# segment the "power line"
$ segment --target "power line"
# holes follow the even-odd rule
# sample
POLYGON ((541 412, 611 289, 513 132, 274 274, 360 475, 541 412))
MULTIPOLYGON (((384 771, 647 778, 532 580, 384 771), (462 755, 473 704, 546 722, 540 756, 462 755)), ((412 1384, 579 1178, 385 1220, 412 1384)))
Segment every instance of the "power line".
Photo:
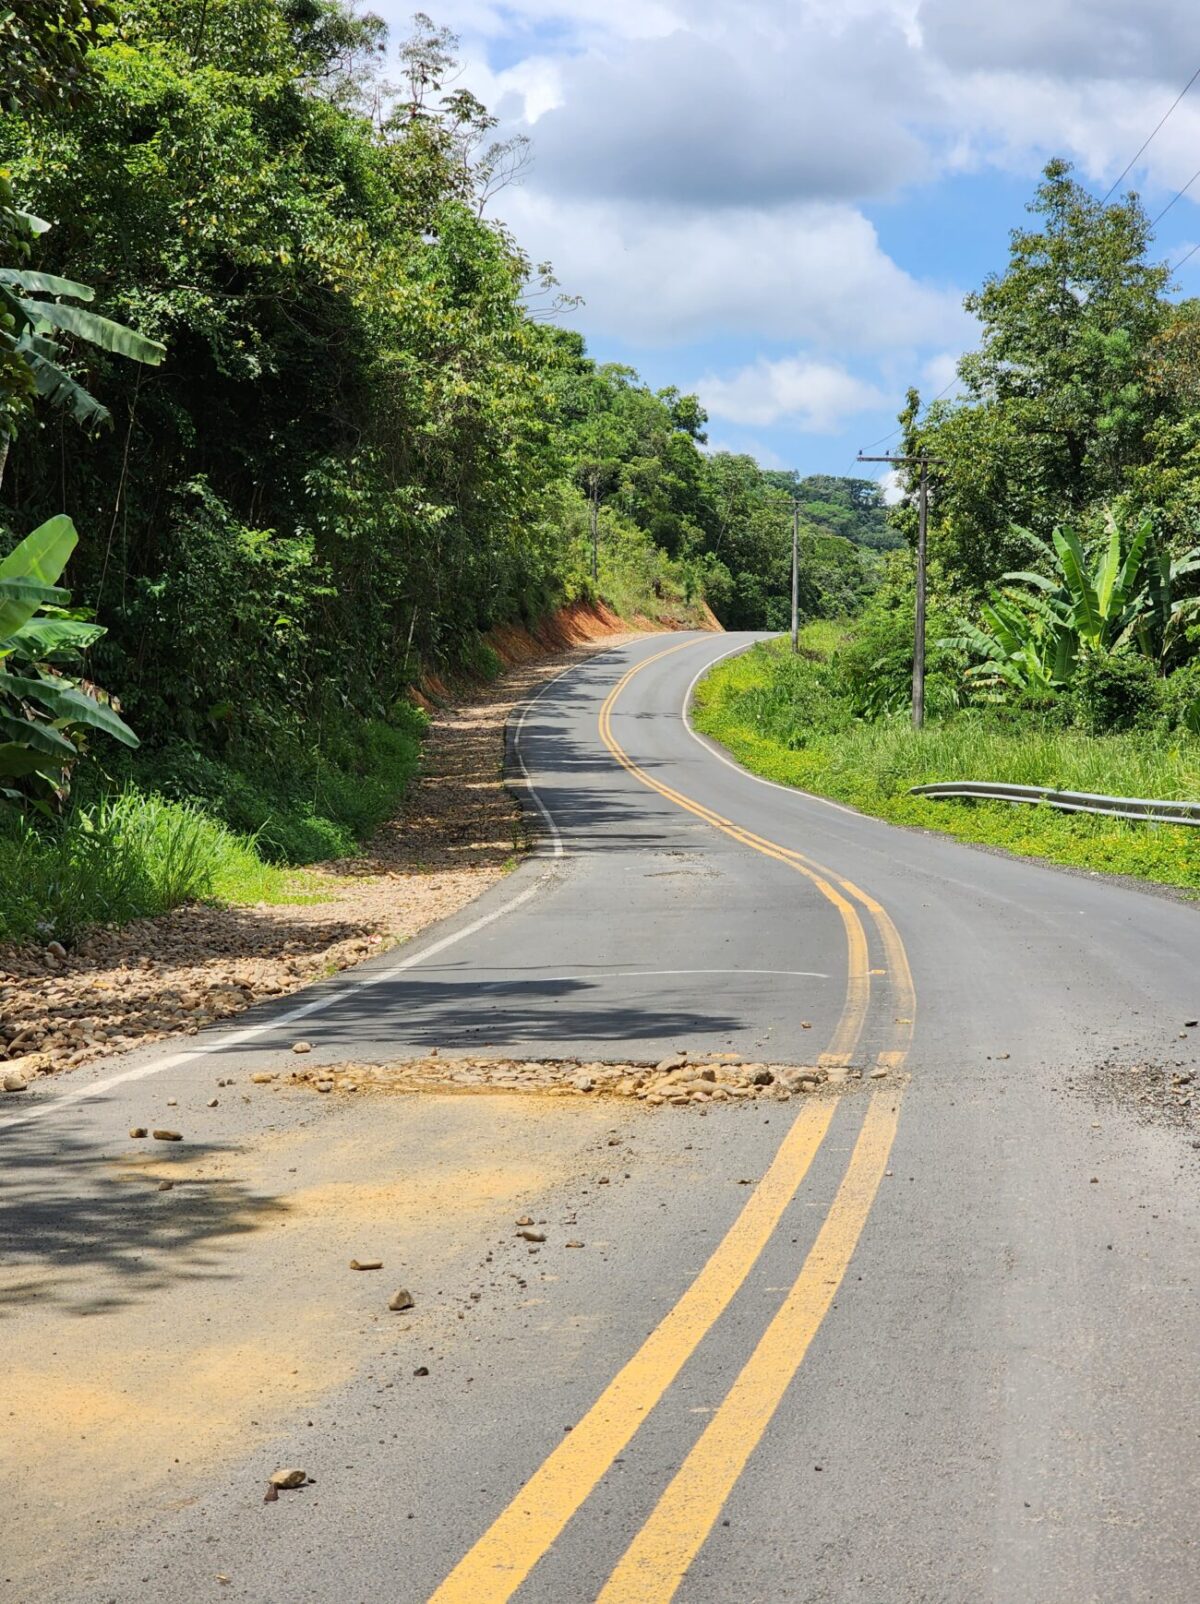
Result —
POLYGON ((1106 203, 1134 166, 1191 88, 1200 76, 1200 67, 1198 67, 1166 112, 1112 185, 1103 198, 1101 205, 1106 203))
POLYGON ((1152 231, 1165 215, 1188 190, 1200 175, 1200 169, 1198 169, 1181 189, 1177 191, 1172 199, 1151 222, 1149 226, 1152 231))
POLYGON ((1197 244, 1192 246, 1179 261, 1172 266, 1169 270, 1173 275, 1200 250, 1200 241, 1197 244))
MULTIPOLYGON (((889 432, 889 433, 877 440, 869 443, 860 449, 860 454, 871 451, 877 446, 893 438, 897 434, 901 432, 903 425, 899 424, 889 432)), ((927 405, 932 405, 945 397, 958 381, 957 371, 949 382, 927 405)))

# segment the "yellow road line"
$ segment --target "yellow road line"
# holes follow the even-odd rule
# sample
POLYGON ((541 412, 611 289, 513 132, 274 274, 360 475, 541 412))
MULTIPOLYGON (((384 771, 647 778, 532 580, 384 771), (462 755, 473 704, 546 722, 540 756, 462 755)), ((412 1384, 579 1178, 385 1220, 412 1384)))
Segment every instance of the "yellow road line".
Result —
POLYGON ((601 708, 599 723, 601 738, 617 762, 641 783, 743 845, 786 865, 807 878, 836 909, 842 918, 848 949, 847 991, 842 1014, 828 1051, 820 1056, 820 1063, 829 1066, 848 1063, 860 1038, 869 1005, 870 969, 866 934, 856 909, 827 879, 798 854, 742 828, 733 821, 653 778, 628 756, 612 734, 611 715, 614 704, 628 683, 647 665, 683 648, 676 646, 632 667, 615 685, 601 708))
POLYGON ((847 1269, 881 1182, 898 1123, 899 1093, 892 1091, 874 1096, 838 1192, 796 1282, 724 1400, 598 1597, 597 1604, 669 1604, 781 1401, 833 1299, 847 1269))
POLYGON ((806 1106, 791 1127, 772 1163, 731 1228, 695 1280, 646 1341, 493 1524, 433 1594, 429 1604, 499 1604, 510 1598, 621 1452, 745 1279, 804 1177, 832 1119, 833 1103, 806 1106))
MULTIPOLYGON (((718 1248, 686 1292, 586 1414, 430 1598, 429 1604, 504 1604, 519 1587, 624 1448, 744 1281, 803 1179, 832 1119, 833 1104, 810 1105, 799 1113, 767 1171, 718 1248)), ((861 1035, 870 998, 868 942, 856 907, 798 854, 762 839, 654 780, 628 758, 611 733, 611 711, 622 690, 643 668, 696 642, 690 640, 641 660, 618 681, 600 711, 600 733, 614 758, 645 785, 749 847, 784 863, 806 877, 839 910, 848 943, 847 993, 839 1023, 823 1063, 848 1063, 861 1035)), ((844 889, 866 904, 865 895, 843 882, 844 889)))

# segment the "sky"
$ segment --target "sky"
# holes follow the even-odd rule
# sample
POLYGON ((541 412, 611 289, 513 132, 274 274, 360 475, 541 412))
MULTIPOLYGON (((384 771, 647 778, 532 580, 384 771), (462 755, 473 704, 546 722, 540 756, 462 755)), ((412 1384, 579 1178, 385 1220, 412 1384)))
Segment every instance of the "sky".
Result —
MULTIPOLYGON (((564 290, 583 299, 562 321, 583 331, 595 359, 632 364, 651 385, 697 392, 709 413, 710 446, 753 453, 765 466, 853 474, 858 450, 895 448, 895 415, 910 384, 929 400, 953 382, 955 359, 976 342, 962 296, 1005 263, 1009 230, 1020 225, 1045 161, 1061 155, 1103 196, 1200 65, 1200 13, 1192 0, 503 0, 427 0, 433 20, 459 35, 463 83, 500 118, 500 134, 527 134, 533 158, 526 175, 491 204, 534 261, 550 260, 564 290)), ((1175 264, 1200 238, 1200 82, 1196 82, 1126 177, 1155 217, 1195 174, 1196 181, 1159 224, 1154 255, 1175 264)), ((402 0, 368 0, 399 38, 408 32, 412 8, 402 0)), ((1200 295, 1200 250, 1177 276, 1180 292, 1200 295)))

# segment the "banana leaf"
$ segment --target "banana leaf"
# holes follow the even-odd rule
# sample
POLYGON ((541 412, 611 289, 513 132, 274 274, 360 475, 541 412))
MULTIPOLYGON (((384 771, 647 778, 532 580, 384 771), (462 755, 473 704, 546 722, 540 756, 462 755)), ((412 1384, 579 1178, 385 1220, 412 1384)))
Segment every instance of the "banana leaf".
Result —
POLYGON ((71 297, 86 302, 94 301, 94 290, 89 286, 49 274, 27 270, 20 270, 9 267, 0 267, 0 282, 16 287, 28 293, 37 293, 71 297))
POLYGON ((53 679, 18 676, 0 670, 0 691, 5 691, 22 701, 35 702, 49 711, 53 719, 60 724, 78 724, 103 731, 130 747, 140 744, 137 736, 110 707, 76 687, 53 679))
POLYGON ((0 739, 26 746, 39 756, 39 765, 44 767, 47 760, 52 760, 58 768, 78 758, 78 750, 73 743, 52 726, 34 721, 11 716, 0 709, 0 739))
POLYGON ((21 305, 28 321, 36 327, 46 326, 71 334, 103 349, 148 365, 158 365, 165 355, 165 346, 96 313, 64 303, 22 301, 21 305))
MULTIPOLYGON (((40 661, 86 650, 106 633, 104 626, 75 619, 35 618, 26 623, 7 643, 0 639, 0 650, 6 645, 16 655, 28 661, 40 661)), ((0 596, 3 596, 3 582, 0 582, 0 596)))

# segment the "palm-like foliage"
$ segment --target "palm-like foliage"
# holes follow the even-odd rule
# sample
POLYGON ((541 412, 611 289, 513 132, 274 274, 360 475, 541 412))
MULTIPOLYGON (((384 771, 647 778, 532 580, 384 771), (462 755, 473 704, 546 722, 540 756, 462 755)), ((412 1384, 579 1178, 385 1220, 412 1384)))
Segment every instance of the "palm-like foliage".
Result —
MULTIPOLYGON (((163 345, 85 308, 95 298, 91 287, 56 276, 9 266, 0 266, 0 352, 28 370, 33 389, 52 405, 69 411, 76 421, 91 429, 110 421, 110 413, 65 369, 62 336, 74 337, 141 363, 157 365, 165 354, 163 345)), ((44 232, 47 225, 25 215, 22 220, 32 232, 44 232)))
POLYGON ((100 626, 71 616, 64 610, 71 597, 57 585, 78 538, 72 520, 60 514, 32 532, 0 564, 0 799, 43 805, 65 792, 67 775, 80 750, 80 734, 87 729, 100 730, 133 747, 139 742, 107 700, 66 671, 81 651, 105 633, 100 626))
POLYGON ((1056 528, 1051 544, 1027 536, 1045 555, 1048 572, 1009 572, 981 611, 981 623, 964 622, 955 643, 979 659, 966 674, 992 700, 1013 693, 1046 697, 1070 684, 1080 652, 1103 654, 1134 650, 1164 668, 1178 647, 1184 629, 1200 608, 1200 597, 1178 595, 1181 580, 1200 569, 1200 547, 1176 559, 1153 548, 1151 517, 1144 515, 1130 528, 1110 509, 1104 536, 1089 549, 1073 528, 1056 528))

